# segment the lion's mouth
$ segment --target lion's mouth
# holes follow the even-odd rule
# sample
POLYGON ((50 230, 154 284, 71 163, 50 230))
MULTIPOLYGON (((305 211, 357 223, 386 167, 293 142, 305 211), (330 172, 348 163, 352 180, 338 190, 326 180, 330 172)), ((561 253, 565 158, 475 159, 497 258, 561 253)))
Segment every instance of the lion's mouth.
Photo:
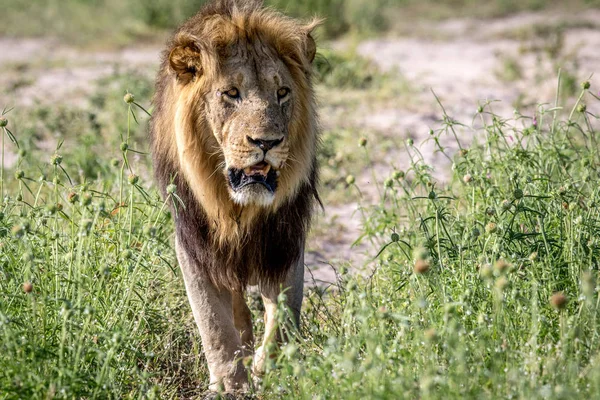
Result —
POLYGON ((228 171, 229 183, 233 190, 237 191, 248 185, 259 184, 263 186, 272 193, 275 192, 277 185, 277 172, 266 162, 263 161, 249 167, 242 169, 230 168, 228 171))

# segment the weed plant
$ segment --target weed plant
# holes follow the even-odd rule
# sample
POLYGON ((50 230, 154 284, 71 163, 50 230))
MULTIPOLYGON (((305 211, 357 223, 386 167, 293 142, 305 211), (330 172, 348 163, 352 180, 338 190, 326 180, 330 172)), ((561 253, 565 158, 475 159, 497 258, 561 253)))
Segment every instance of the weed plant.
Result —
MULTIPOLYGON (((429 138, 453 165, 450 182, 437 182, 411 139, 406 142, 406 150, 412 161, 407 171, 394 170, 382 183, 380 205, 360 208, 365 217, 363 239, 379 244, 380 251, 374 255, 372 272, 365 275, 350 274, 345 266, 338 269, 338 284, 323 301, 321 288, 306 299, 303 338, 284 347, 265 382, 267 396, 304 399, 419 398, 431 399, 498 398, 545 399, 595 398, 600 389, 598 268, 600 253, 598 242, 600 193, 597 184, 600 162, 596 133, 598 118, 585 103, 596 104, 599 99, 591 92, 587 81, 576 103, 568 114, 557 104, 540 104, 533 116, 516 113, 510 120, 493 114, 493 102, 480 105, 471 124, 460 124, 444 112, 439 128, 431 130, 429 138), (456 155, 440 146, 440 138, 446 134, 455 139, 456 155), (484 139, 472 142, 472 136, 484 139)), ((354 180, 349 178, 350 189, 354 189, 354 180)))
MULTIPOLYGON (((45 162, 38 163, 41 173, 34 175, 26 173, 27 153, 20 150, 16 169, 10 180, 2 164, 0 230, 0 398, 163 398, 187 391, 205 372, 195 334, 171 245, 172 221, 167 205, 178 196, 172 191, 164 202, 136 173, 131 157, 137 150, 131 147, 131 132, 135 124, 145 113, 131 94, 127 94, 122 116, 126 116, 127 124, 110 170, 103 172, 97 180, 91 182, 83 175, 73 175, 71 160, 61 155, 61 143, 45 162)), ((19 133, 12 134, 7 114, 0 119, 3 161, 6 148, 17 151, 19 133)))

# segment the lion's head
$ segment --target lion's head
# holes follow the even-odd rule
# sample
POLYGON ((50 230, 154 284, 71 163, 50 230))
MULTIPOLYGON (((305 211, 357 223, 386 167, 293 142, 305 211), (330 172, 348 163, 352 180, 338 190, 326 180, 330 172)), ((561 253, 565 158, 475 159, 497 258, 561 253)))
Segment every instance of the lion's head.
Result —
POLYGON ((227 219, 247 219, 265 212, 274 211, 297 193, 302 184, 314 184, 317 127, 311 79, 311 65, 316 49, 311 33, 316 23, 303 24, 252 2, 239 5, 235 2, 224 0, 208 6, 183 25, 170 41, 157 82, 156 109, 152 127, 153 153, 165 154, 175 167, 171 173, 182 174, 210 218, 222 223, 227 219))

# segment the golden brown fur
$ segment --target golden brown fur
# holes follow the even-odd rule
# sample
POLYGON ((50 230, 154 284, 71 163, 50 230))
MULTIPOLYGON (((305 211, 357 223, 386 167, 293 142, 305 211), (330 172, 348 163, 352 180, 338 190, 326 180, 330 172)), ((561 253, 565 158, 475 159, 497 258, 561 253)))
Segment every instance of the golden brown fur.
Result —
POLYGON ((310 33, 316 23, 303 24, 261 6, 258 1, 218 0, 207 5, 179 29, 168 43, 156 84, 155 106, 150 133, 155 172, 163 196, 167 196, 167 186, 173 185, 184 206, 171 202, 175 217, 177 256, 194 316, 200 332, 210 373, 209 390, 235 391, 248 389, 248 374, 240 358, 253 355, 252 374, 259 375, 263 372, 270 341, 281 340, 278 313, 278 302, 283 296, 292 321, 298 325, 303 294, 304 246, 314 204, 318 202, 316 153, 319 141, 311 78, 311 63, 317 50, 310 33), (244 293, 248 284, 257 284, 265 306, 265 333, 261 346, 254 352, 251 313, 245 302, 244 293))
MULTIPOLYGON (((318 129, 311 80, 311 62, 315 52, 315 42, 309 34, 317 22, 302 24, 269 9, 261 8, 258 2, 216 1, 206 6, 178 30, 168 44, 157 80, 156 105, 151 128, 152 149, 156 174, 162 191, 171 181, 177 185, 178 194, 184 198, 186 210, 177 210, 178 231, 191 235, 201 229, 203 240, 188 245, 206 247, 201 253, 221 254, 225 265, 207 266, 214 283, 231 287, 240 287, 257 279, 275 280, 284 273, 285 266, 274 268, 272 277, 266 271, 254 273, 266 256, 248 248, 255 246, 273 246, 260 241, 263 229, 274 229, 269 225, 294 223, 297 230, 291 252, 303 241, 310 218, 312 199, 318 199, 316 188, 317 183, 316 154, 318 142, 318 129), (252 204, 241 205, 232 200, 222 169, 231 147, 223 146, 215 136, 213 127, 216 122, 211 120, 205 110, 207 97, 211 95, 211 86, 223 73, 224 64, 230 56, 251 46, 258 46, 274 53, 284 64, 291 77, 294 102, 288 127, 287 158, 279 173, 278 188, 271 203, 265 206, 252 204)), ((283 257, 282 262, 289 264, 297 255, 283 257)), ((253 120, 250 112, 247 125, 255 125, 259 122, 253 120)))

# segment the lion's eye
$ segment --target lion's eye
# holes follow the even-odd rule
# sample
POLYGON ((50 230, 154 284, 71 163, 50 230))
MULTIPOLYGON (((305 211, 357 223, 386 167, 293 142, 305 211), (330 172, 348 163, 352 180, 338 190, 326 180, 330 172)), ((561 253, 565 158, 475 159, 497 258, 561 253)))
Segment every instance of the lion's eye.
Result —
POLYGON ((281 87, 283 88, 278 89, 277 94, 279 100, 283 99, 284 98, 290 93, 290 89, 286 87, 281 87))
POLYGON ((239 90, 236 88, 232 88, 227 91, 224 92, 225 95, 232 99, 238 99, 240 96, 239 90))

